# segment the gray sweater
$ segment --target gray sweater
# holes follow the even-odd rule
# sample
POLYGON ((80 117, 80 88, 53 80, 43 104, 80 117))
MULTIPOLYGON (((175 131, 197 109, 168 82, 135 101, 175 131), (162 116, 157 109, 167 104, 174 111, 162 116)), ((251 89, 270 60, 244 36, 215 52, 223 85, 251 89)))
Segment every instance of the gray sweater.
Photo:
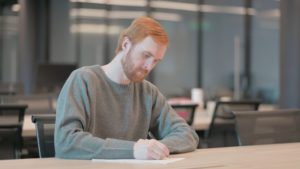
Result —
POLYGON ((155 138, 167 146, 171 153, 179 153, 192 151, 196 149, 199 140, 195 132, 175 112, 167 103, 166 100, 156 87, 149 82, 145 80, 141 83, 131 83, 127 85, 118 84, 109 79, 98 64, 93 66, 83 67, 74 71, 67 80, 58 98, 55 129, 55 145, 56 157, 74 159, 91 159, 95 158, 108 159, 128 159, 133 158, 133 145, 139 139, 146 139, 149 131, 155 136, 155 138))

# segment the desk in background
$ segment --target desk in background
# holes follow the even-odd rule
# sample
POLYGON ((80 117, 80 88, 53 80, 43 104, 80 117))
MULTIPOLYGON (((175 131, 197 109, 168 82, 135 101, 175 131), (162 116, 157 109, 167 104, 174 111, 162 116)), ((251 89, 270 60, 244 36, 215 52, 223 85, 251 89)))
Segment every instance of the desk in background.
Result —
MULTIPOLYGON (((207 109, 203 109, 198 107, 195 112, 194 119, 192 126, 195 130, 198 130, 203 131, 208 129, 211 122, 213 109, 214 109, 214 102, 213 102, 208 105, 207 109)), ((32 123, 31 118, 32 115, 25 115, 24 119, 23 132, 23 137, 34 137, 35 135, 35 125, 32 123)), ((277 107, 275 107, 271 105, 261 105, 259 109, 260 110, 272 110, 277 107)))
POLYGON ((163 164, 112 164, 92 162, 89 160, 65 160, 52 158, 36 159, 8 160, 0 161, 0 167, 7 169, 15 169, 19 168, 26 169, 62 169, 60 168, 69 169, 98 169, 103 168, 112 169, 118 168, 129 169, 133 168, 144 169, 152 168, 157 169, 219 169, 266 169, 270 168, 275 169, 281 169, 285 168, 292 169, 299 169, 300 165, 300 143, 290 143, 288 144, 279 144, 255 146, 232 147, 228 148, 200 149, 194 152, 176 155, 172 155, 171 157, 184 157, 184 160, 165 165, 163 164))
POLYGON ((35 125, 36 124, 32 123, 31 117, 32 119, 32 115, 25 115, 24 118, 23 129, 22 136, 25 137, 34 137, 36 136, 36 132, 35 125))
MULTIPOLYGON (((206 112, 208 111, 201 109, 200 110, 196 110, 194 118, 194 123, 193 121, 192 127, 196 130, 204 130, 208 129, 209 125, 211 121, 211 115, 206 112)), ((35 137, 36 134, 34 122, 33 124, 31 120, 32 115, 25 115, 24 120, 22 136, 25 137, 35 137)))
MULTIPOLYGON (((207 109, 203 109, 199 107, 196 109, 194 119, 192 126, 195 130, 202 131, 207 130, 209 127, 212 119, 212 115, 215 107, 215 102, 208 102, 207 107, 207 109)), ((259 107, 259 110, 273 110, 277 108, 276 106, 272 105, 265 104, 261 104, 259 107)))

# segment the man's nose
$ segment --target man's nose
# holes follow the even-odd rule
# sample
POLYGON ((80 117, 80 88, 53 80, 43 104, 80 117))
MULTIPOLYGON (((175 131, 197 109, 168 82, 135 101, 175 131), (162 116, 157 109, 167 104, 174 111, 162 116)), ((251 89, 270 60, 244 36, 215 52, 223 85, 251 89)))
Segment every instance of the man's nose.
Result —
POLYGON ((146 60, 144 64, 144 69, 148 70, 149 71, 152 69, 154 61, 153 58, 150 58, 146 60))

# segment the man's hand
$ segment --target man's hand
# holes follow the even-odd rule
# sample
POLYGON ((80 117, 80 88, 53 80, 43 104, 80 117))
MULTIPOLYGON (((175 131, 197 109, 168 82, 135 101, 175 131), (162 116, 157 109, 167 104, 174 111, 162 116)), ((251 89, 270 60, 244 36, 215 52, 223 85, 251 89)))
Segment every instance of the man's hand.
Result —
POLYGON ((149 140, 145 139, 139 139, 134 145, 134 157, 135 159, 146 160, 158 160, 163 159, 169 156, 169 150, 165 145, 154 139, 149 140))

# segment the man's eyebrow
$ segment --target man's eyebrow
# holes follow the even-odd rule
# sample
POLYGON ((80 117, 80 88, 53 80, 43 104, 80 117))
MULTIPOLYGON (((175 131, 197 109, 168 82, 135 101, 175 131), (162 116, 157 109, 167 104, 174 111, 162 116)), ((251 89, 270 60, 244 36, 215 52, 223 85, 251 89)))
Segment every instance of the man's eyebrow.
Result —
MULTIPOLYGON (((149 55, 154 58, 154 56, 151 52, 147 51, 144 51, 145 54, 149 55)), ((160 58, 158 58, 154 60, 160 61, 163 59, 160 58)))
POLYGON ((144 51, 145 54, 146 52, 146 54, 151 56, 151 57, 155 56, 150 52, 148 51, 144 51))

